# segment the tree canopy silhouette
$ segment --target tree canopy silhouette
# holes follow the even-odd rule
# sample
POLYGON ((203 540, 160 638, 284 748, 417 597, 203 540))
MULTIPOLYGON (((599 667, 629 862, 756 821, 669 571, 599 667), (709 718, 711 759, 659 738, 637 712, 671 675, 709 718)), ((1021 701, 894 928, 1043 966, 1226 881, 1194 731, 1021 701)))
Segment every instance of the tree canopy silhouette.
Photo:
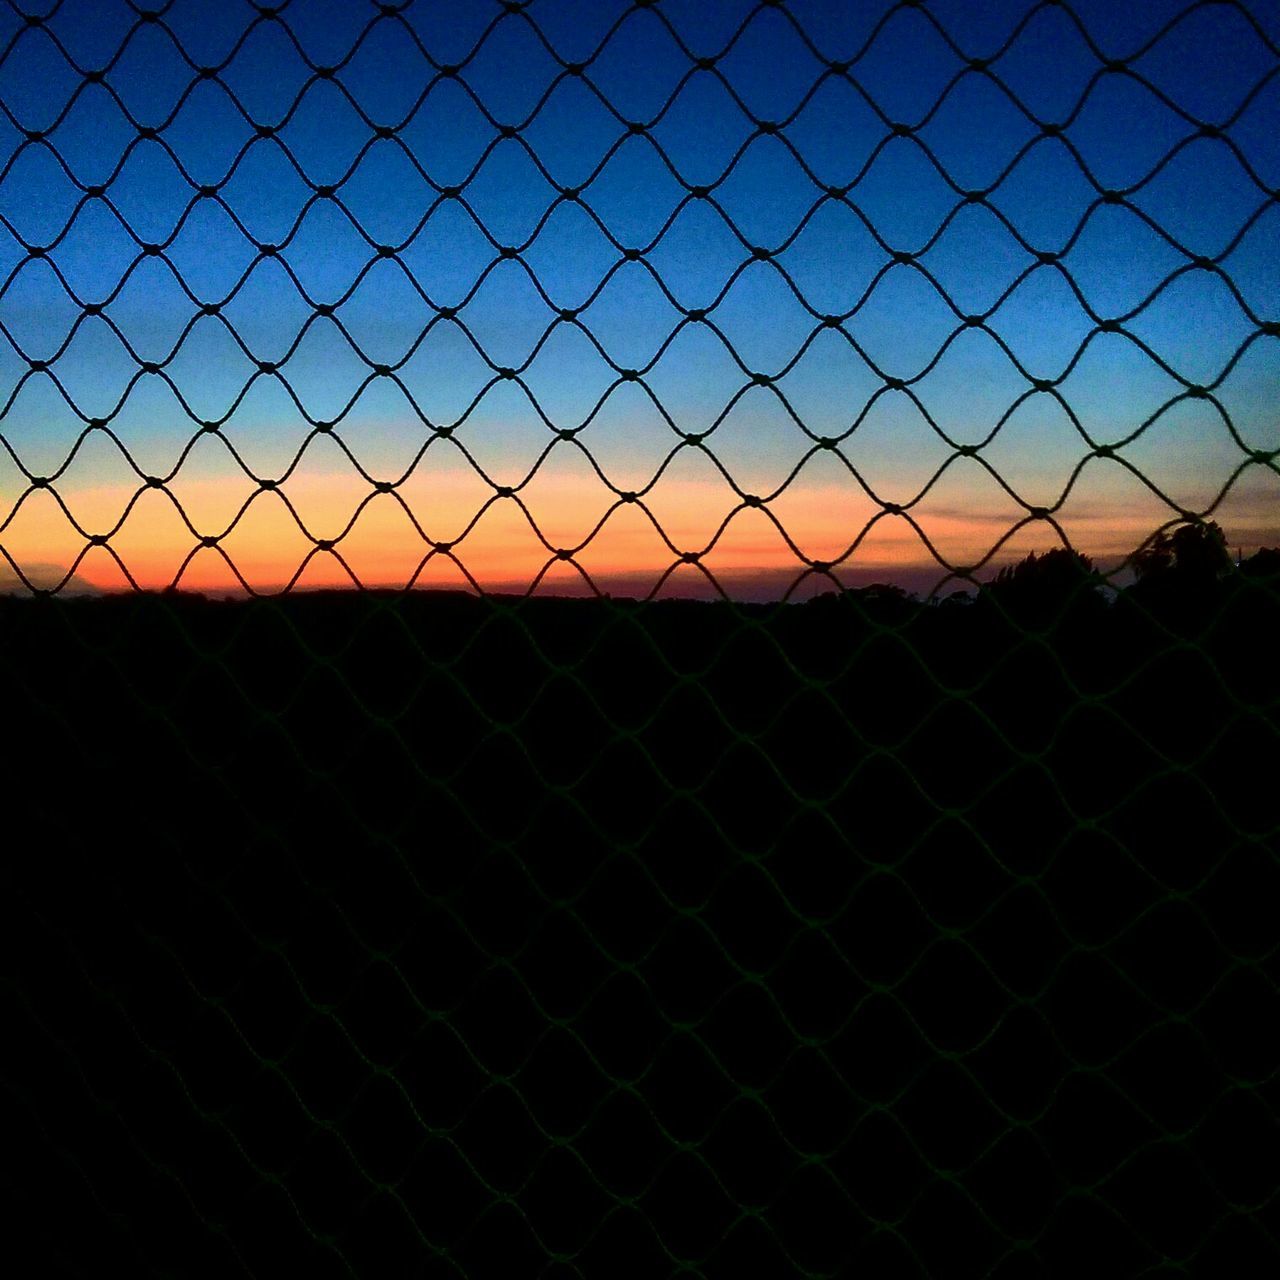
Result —
POLYGON ((1067 548, 1054 548, 1041 554, 1032 552, 1016 564, 1005 566, 984 589, 984 593, 1010 614, 1024 620, 1051 621, 1071 611, 1102 603, 1096 590, 1098 579, 1093 562, 1088 556, 1067 548))
POLYGON ((1176 572, 1185 584, 1194 581, 1207 582, 1218 578, 1232 568, 1225 534, 1216 522, 1186 522, 1170 531, 1160 530, 1151 543, 1133 557, 1132 563, 1138 581, 1146 581, 1176 572))
POLYGON ((1280 579, 1280 548, 1264 547, 1255 552, 1252 556, 1242 560, 1239 570, 1248 577, 1263 579, 1280 579))

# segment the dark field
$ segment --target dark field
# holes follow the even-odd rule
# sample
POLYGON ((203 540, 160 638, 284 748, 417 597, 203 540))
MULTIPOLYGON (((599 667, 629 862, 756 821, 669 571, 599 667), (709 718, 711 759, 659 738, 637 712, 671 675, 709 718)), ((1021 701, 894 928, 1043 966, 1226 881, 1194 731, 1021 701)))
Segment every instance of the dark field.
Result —
POLYGON ((1280 1261, 1277 1185, 1277 760, 1280 756, 1280 597, 1262 562, 1215 578, 1168 570, 1115 597, 1045 579, 929 606, 882 588, 790 606, 321 594, 242 604, 178 597, 0 601, 0 678, 7 750, 5 1127, 20 1225, 47 1275, 625 1277, 1271 1275, 1280 1261))

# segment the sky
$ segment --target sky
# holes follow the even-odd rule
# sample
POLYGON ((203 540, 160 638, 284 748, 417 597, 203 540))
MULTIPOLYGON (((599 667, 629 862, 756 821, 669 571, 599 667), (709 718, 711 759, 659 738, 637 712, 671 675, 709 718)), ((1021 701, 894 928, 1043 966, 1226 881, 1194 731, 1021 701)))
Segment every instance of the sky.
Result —
POLYGON ((776 598, 888 579, 925 592, 1063 541, 1113 567, 1167 521, 1205 514, 1247 551, 1280 535, 1280 120, 1280 11, 1271 3, 832 2, 411 0, 398 8, 353 0, 294 0, 271 9, 236 0, 156 0, 154 20, 122 0, 0 1, 0 578, 214 590, 348 584, 776 598))

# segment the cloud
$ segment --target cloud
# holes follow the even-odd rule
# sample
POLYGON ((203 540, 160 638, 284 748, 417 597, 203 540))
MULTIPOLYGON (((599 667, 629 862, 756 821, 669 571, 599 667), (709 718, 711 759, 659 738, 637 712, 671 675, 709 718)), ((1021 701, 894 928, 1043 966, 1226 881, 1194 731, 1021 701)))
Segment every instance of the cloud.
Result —
POLYGON ((33 587, 40 590, 50 590, 62 584, 58 594, 66 596, 100 595, 99 588, 74 574, 68 575, 68 569, 57 565, 44 563, 21 565, 22 577, 8 563, 0 562, 0 595, 11 596, 28 596, 33 587))

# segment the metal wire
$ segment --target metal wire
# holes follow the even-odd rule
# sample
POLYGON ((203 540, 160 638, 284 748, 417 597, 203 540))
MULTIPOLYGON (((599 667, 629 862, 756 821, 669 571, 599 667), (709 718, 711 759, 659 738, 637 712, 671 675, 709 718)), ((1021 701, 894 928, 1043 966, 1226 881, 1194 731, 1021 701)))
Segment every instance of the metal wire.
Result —
POLYGON ((0 109, 15 139, 0 172, 0 224, 17 249, 0 289, 0 333, 17 360, 0 409, 0 448, 19 480, 0 520, 0 555, 29 599, 0 600, 9 785, 46 834, 5 870, 13 935, 3 1018, 19 1044, 2 1095, 29 1172, 12 1180, 53 1273, 472 1276, 1265 1274, 1276 1260, 1274 1129, 1275 936, 1259 906, 1275 899, 1278 827, 1265 797, 1280 721, 1266 555, 1232 569, 1213 533, 1239 486, 1280 475, 1280 454, 1238 423, 1222 387, 1280 326, 1233 274, 1233 255, 1280 204, 1275 175, 1234 133, 1280 80, 1275 24, 1257 5, 1196 0, 1117 59, 1079 3, 1029 3, 980 57, 969 51, 964 14, 915 0, 885 5, 855 47, 831 57, 801 0, 744 5, 708 51, 675 3, 633 0, 574 58, 548 33, 559 0, 361 4, 347 44, 322 63, 296 28, 320 11, 303 0, 247 5, 221 58, 199 62, 182 33, 214 7, 130 4, 109 58, 80 62, 62 2, 29 14, 7 0, 0 109), (539 549, 523 597, 573 572, 594 597, 617 586, 589 557, 620 511, 640 512, 663 551, 633 601, 508 600, 476 564, 486 515, 516 509, 539 549), (943 595, 990 577, 1032 531, 1072 553, 1070 503, 1096 462, 1120 469, 1158 503, 1162 519, 1102 575, 1069 553, 1008 568, 972 602, 943 595), (1236 21, 1264 69, 1225 118, 1202 119, 1145 70, 1147 57, 1204 13, 1236 21), (1142 198, 1191 146, 1230 155, 1257 197, 1214 255, 1164 227, 1142 198), (1177 136, 1134 182, 1111 187, 1072 129, 1112 78, 1140 87, 1176 119, 1177 136), (1144 296, 1115 315, 1095 310, 1070 258, 1102 210, 1124 210, 1172 255, 1144 296), (1197 381, 1138 330, 1180 280, 1217 280, 1233 300, 1234 345, 1211 380, 1197 381), (952 96, 975 82, 995 88, 1028 134, 983 186, 963 184, 930 134, 952 96), (1190 504, 1128 454, 1186 401, 1217 414, 1231 451, 1205 502, 1190 504), (1070 379, 1104 335, 1123 340, 1176 389, 1104 438, 1072 401, 1070 379), (1018 393, 971 438, 949 427, 920 388, 969 334, 989 338, 1017 376, 1018 393), (875 265, 858 297, 829 314, 787 254, 825 210, 847 213, 875 246, 875 265), (1003 473, 998 449, 1023 405, 1039 397, 1062 411, 1079 446, 1053 501, 1036 503, 1003 473), (979 311, 957 303, 929 255, 973 209, 998 222, 1023 258, 979 311), (1067 110, 1042 118, 1003 70, 1047 13, 1075 35, 1095 66, 1067 110), (912 374, 880 363, 858 326, 904 272, 947 310, 946 330, 912 374), (1044 378, 1000 331, 1000 313, 1029 280, 1064 285, 1083 326, 1058 374, 1044 378), (908 401, 943 451, 919 490, 893 496, 852 447, 890 397, 908 401), (1048 143, 1066 152, 1091 194, 1061 239, 1031 240, 1000 198, 1048 143), (753 240, 726 192, 762 138, 783 150, 803 183, 803 210, 778 240, 753 240), (889 111, 872 70, 904 14, 955 63, 936 99, 909 122, 889 111), (713 84, 734 105, 743 131, 717 176, 694 182, 666 137, 687 86, 713 84), (733 59, 766 21, 805 51, 813 81, 785 115, 761 118, 738 83, 733 59), (947 192, 936 225, 915 245, 868 211, 879 160, 909 145, 947 192), (724 315, 748 271, 768 271, 805 317, 799 344, 762 369, 724 315), (837 83, 878 122, 858 170, 835 185, 799 137, 804 109, 837 83), (955 468, 977 467, 1016 512, 972 553, 948 550, 926 511, 955 468), (596 333, 595 307, 623 272, 640 272, 673 317, 644 361, 627 366, 596 333), (620 236, 599 192, 626 147, 644 146, 678 193, 647 239, 620 236), (816 458, 837 466, 870 509, 819 556, 783 509, 816 458), (645 398, 665 431, 662 459, 631 488, 592 452, 611 399, 627 389, 645 398), (748 489, 722 441, 746 396, 769 396, 797 442, 777 484, 748 489), (695 307, 661 264, 683 214, 697 208, 730 238, 734 263, 715 295, 695 307), (835 432, 792 392, 787 377, 833 339, 870 374, 869 389, 835 432), (695 429, 662 388, 664 360, 695 331, 732 365, 733 389, 695 429), (885 587, 811 599, 814 587, 846 586, 887 523, 908 527, 929 563, 929 603, 885 587), (413 137, 415 122, 446 91, 478 112, 485 136, 461 181, 444 182, 413 137), (571 82, 601 107, 611 131, 572 187, 544 154, 558 89, 571 82), (788 605, 747 604, 716 556, 748 513, 769 523, 788 557, 768 592, 788 605), (559 209, 588 219, 609 257, 586 293, 563 297, 537 253, 559 209), (478 196, 498 149, 517 150, 550 193, 523 236, 507 237, 478 196), (502 388, 522 394, 546 434, 521 474, 506 476, 471 429, 502 388), (376 348, 347 317, 363 285, 390 268, 423 311, 408 348, 376 348), (289 133, 321 84, 351 110, 362 141, 325 182, 289 133), (383 149, 427 192, 407 233, 380 239, 352 195, 383 149), (476 318, 499 270, 516 271, 545 309, 536 338, 514 364, 476 318), (366 392, 394 386, 416 424, 405 465, 380 470, 348 436, 366 392), (618 109, 607 59, 644 63, 640 13, 675 50, 676 82, 642 119, 618 109), (91 92, 110 98, 130 134, 103 180, 83 182, 62 133, 91 92), (712 467, 732 500, 703 541, 670 528, 660 499, 690 455, 712 467), (360 497, 337 530, 320 530, 289 488, 324 443, 341 454, 360 497), (536 484, 567 452, 608 496, 584 537, 562 541, 536 484), (151 351, 117 314, 137 275, 164 267, 191 313, 151 351), (463 460, 481 495, 446 538, 414 500, 414 483, 439 449, 463 460), (74 601, 86 569, 110 561, 129 588, 180 587, 212 555, 250 603, 153 594, 74 601), (285 162, 301 185, 278 239, 261 239, 236 190, 264 151, 285 162), (586 343, 601 389, 583 414, 552 405, 534 368, 565 332, 586 343), (352 547, 373 502, 394 504, 411 550, 403 579, 367 581, 352 547), (360 366, 333 410, 320 411, 290 365, 322 325, 360 366), (210 183, 181 124, 192 96, 216 90, 244 139, 210 183), (303 225, 320 208, 360 246, 349 283, 327 295, 310 284, 303 225), (236 538, 270 494, 304 548, 281 574, 239 562, 236 538), (265 32, 301 80, 274 115, 249 109, 237 59, 265 32), (552 67, 516 118, 494 104, 502 77, 479 69, 517 31, 552 67), (164 154, 180 181, 168 230, 155 236, 123 194, 143 148, 164 154), (439 415, 413 359, 447 332, 475 356, 456 415, 439 415), (303 318, 266 348, 240 331, 264 263, 290 282, 303 318), (103 293, 78 292, 76 229, 105 211, 130 242, 103 293), (126 425, 138 395, 158 386, 179 406, 183 447, 159 469, 126 425), (174 246, 211 210, 231 229, 204 252, 245 251, 231 288, 206 292, 174 246), (72 316, 55 345, 35 348, 14 319, 34 270, 56 278, 72 316), (236 424, 261 385, 284 393, 288 456, 265 468, 236 424), (221 524, 187 511, 183 483, 210 448, 234 465, 235 508, 221 524), (55 392, 77 428, 49 466, 13 421, 35 387, 55 392), (76 489, 103 445, 130 470, 129 494, 105 526, 82 517, 76 489), (414 67, 408 108, 388 116, 367 103, 357 59, 391 47, 414 67), (184 353, 212 326, 249 366, 215 411, 184 353), (458 293, 447 264, 415 256, 442 218, 457 215, 486 248, 458 293), (86 381, 78 341, 92 321, 111 334, 131 369, 113 403, 86 381), (52 502, 78 541, 51 571, 13 540, 40 502, 52 502), (76 193, 65 225, 35 241, 33 157, 51 161, 76 193), (171 574, 141 575, 134 557, 161 501, 185 531, 171 574), (131 94, 163 47, 183 85, 159 117, 139 111, 131 94), (52 50, 38 125, 5 92, 7 70, 34 80, 52 50), (475 591, 466 599, 412 591, 445 564, 475 591), (371 592, 306 593, 321 562, 371 592), (685 574, 720 603, 657 602, 685 574))
POLYGON ((114 55, 101 67, 80 66, 58 32, 59 8, 14 25, 0 63, 13 65, 44 38, 75 73, 66 100, 39 129, 3 108, 18 136, 0 178, 12 182, 33 150, 50 154, 78 195, 67 223, 45 243, 33 243, 10 215, 2 223, 22 251, 0 288, 0 300, 35 262, 48 265, 78 313, 54 351, 26 351, 2 321, 0 331, 26 366, 7 391, 6 415, 32 380, 47 379, 83 426, 61 462, 46 472, 32 471, 6 435, 0 441, 24 482, 0 524, 0 539, 38 492, 50 494, 82 543, 74 561, 55 581, 34 580, 1 540, 0 550, 21 583, 34 590, 60 589, 95 547, 111 556, 125 581, 140 585, 117 544, 138 503, 153 489, 167 496, 190 541, 171 581, 179 584, 201 549, 214 549, 241 587, 253 593, 268 585, 245 577, 226 543, 266 491, 280 499, 301 535, 304 553, 280 586, 297 585, 315 558, 330 556, 356 586, 362 579, 343 551, 367 506, 384 494, 397 504, 422 549, 401 586, 415 585, 434 560, 448 559, 473 587, 482 587, 466 562, 479 525, 494 505, 513 502, 546 556, 529 589, 559 564, 571 566, 592 586, 590 568, 579 559, 621 508, 635 504, 671 557, 655 569, 650 595, 683 566, 695 566, 713 591, 724 592, 708 562, 737 517, 756 510, 768 520, 796 562, 781 595, 850 567, 884 520, 904 520, 944 574, 972 578, 1028 526, 1042 525, 1067 547, 1072 543, 1059 518, 1088 464, 1100 458, 1125 470, 1167 508, 1167 526, 1212 516, 1246 472, 1276 470, 1276 450, 1256 447, 1239 432, 1217 391, 1254 344, 1277 335, 1277 320, 1257 313, 1225 262, 1278 198, 1230 130, 1274 80, 1276 44, 1247 6, 1232 5, 1273 62, 1224 121, 1199 119, 1143 73, 1141 60, 1205 4, 1178 13, 1124 60, 1108 56, 1070 6, 1031 5, 997 49, 973 58, 927 5, 890 5, 851 57, 828 58, 785 4, 749 10, 717 53, 697 54, 659 4, 623 10, 587 58, 568 63, 541 31, 536 4, 498 4, 465 58, 444 65, 411 20, 412 6, 376 5, 344 56, 318 66, 291 30, 289 4, 248 11, 242 35, 217 64, 196 65, 167 19, 170 7, 137 10, 114 55), (1257 191, 1257 202, 1219 253, 1208 257, 1170 232, 1143 207, 1141 196, 1189 146, 1206 138, 1231 155, 1257 191), (1180 120, 1183 134, 1147 173, 1121 189, 1105 186, 1070 132, 1100 83, 1115 75, 1141 86, 1180 120), (1195 383, 1142 338, 1133 326, 1179 279, 1195 272, 1223 281, 1246 323, 1234 352, 1211 383, 1195 383), (1101 208, 1123 209, 1173 249, 1178 263, 1122 315, 1098 314, 1064 262, 1101 208), (1095 438, 1061 387, 1100 335, 1120 335, 1173 381, 1177 390, 1116 441, 1095 438), (1187 400, 1206 401, 1239 451, 1207 505, 1191 510, 1126 456, 1126 448, 1187 400), (1033 129, 993 180, 977 190, 962 187, 930 141, 929 128, 958 86, 975 77, 995 86, 1033 129), (954 437, 916 390, 970 329, 990 337, 1026 385, 977 443, 954 437), (1001 75, 1001 64, 1043 9, 1061 9, 1098 65, 1072 109, 1060 120, 1039 119, 1001 75), (855 324, 893 272, 904 268, 926 281, 953 317, 953 326, 914 375, 893 377, 857 339, 855 324), (913 124, 892 119, 859 75, 902 10, 912 10, 956 57, 956 71, 929 111, 913 124), (883 256, 861 297, 840 314, 821 313, 787 265, 786 252, 820 212, 832 206, 849 211, 883 256), (883 397, 906 395, 946 450, 929 480, 906 501, 892 502, 863 475, 846 449, 883 397), (1037 504, 1017 493, 986 455, 1024 402, 1039 395, 1053 399, 1080 437, 1080 453, 1054 502, 1037 504), (930 268, 928 256, 964 211, 976 207, 990 214, 1030 259, 982 312, 965 315, 930 268), (783 147, 809 185, 811 201, 791 232, 775 245, 751 244, 720 195, 749 148, 764 137, 783 147), (991 322, 1020 286, 1040 272, 1062 279, 1088 322, 1072 358, 1055 378, 1037 377, 991 322), (809 336, 773 371, 748 368, 717 314, 745 271, 765 263, 808 316, 809 336), (766 11, 782 20, 814 61, 814 84, 783 119, 756 117, 722 66, 766 11), (1094 195, 1063 243, 1030 243, 998 199, 1014 174, 1050 138, 1067 151, 1094 195), (949 190, 952 206, 922 244, 903 249, 900 236, 871 220, 859 200, 886 147, 908 139, 949 190), (686 179, 659 138, 665 119, 695 76, 713 79, 743 114, 743 138, 718 179, 699 186, 686 179), (873 506, 835 554, 819 560, 798 544, 773 508, 815 455, 829 454, 873 506), (653 16, 688 64, 684 74, 649 120, 624 119, 592 74, 596 64, 631 32, 637 8, 653 16), (717 434, 743 396, 756 387, 769 390, 803 441, 785 478, 768 493, 748 493, 717 456, 717 434), (880 123, 882 134, 851 181, 830 186, 788 134, 816 93, 831 80, 849 86, 880 123), (982 469, 1019 512, 991 544, 958 561, 938 545, 921 508, 951 468, 968 459, 982 469), (633 139, 643 139, 681 192, 664 223, 645 245, 624 244, 593 205, 593 188, 633 139), (671 433, 670 449, 645 484, 624 490, 593 460, 589 429, 612 395, 628 382, 639 386, 671 433), (789 400, 785 379, 827 329, 839 335, 878 382, 843 431, 821 434, 789 400), (705 430, 691 430, 666 408, 651 379, 673 344, 691 326, 713 334, 742 381, 705 430), (712 209, 739 246, 740 260, 714 299, 691 310, 650 261, 689 205, 712 209), (628 264, 637 264, 672 309, 676 320, 642 367, 622 368, 591 332, 590 308, 628 264), (617 132, 580 186, 564 187, 529 137, 564 81, 581 84, 616 123, 617 132), (517 385, 546 430, 545 444, 516 483, 501 483, 459 430, 503 381, 517 385), (404 137, 410 125, 443 86, 456 86, 485 120, 491 135, 462 183, 442 185, 404 137), (490 43, 515 24, 533 35, 557 69, 522 120, 502 122, 467 77, 490 43), (504 263, 516 264, 546 307, 546 327, 519 366, 500 365, 470 324, 477 296, 504 263), (551 218, 565 204, 582 210, 616 258, 585 298, 552 297, 529 260, 551 218), (412 345, 396 357, 363 348, 344 322, 344 308, 376 265, 396 263, 427 317, 412 345), (396 386, 422 427, 421 443, 398 476, 378 478, 344 439, 341 429, 363 394, 383 379, 396 386), (609 494, 609 502, 585 537, 564 546, 545 535, 528 491, 557 450, 578 450, 609 494), (337 182, 317 183, 289 149, 288 128, 317 84, 332 86, 364 125, 366 139, 337 182), (468 196, 496 149, 516 145, 553 193, 529 234, 517 243, 502 244, 468 196), (705 543, 680 546, 667 531, 651 502, 676 460, 691 450, 708 458, 733 494, 733 504, 705 543), (585 418, 564 422, 544 409, 527 374, 546 344, 564 327, 584 336, 611 380, 585 418), (422 214, 404 238, 379 244, 345 194, 380 143, 389 144, 424 186, 422 214), (193 312, 160 359, 147 360, 112 314, 131 278, 151 259, 166 265, 193 312), (429 449, 448 439, 487 490, 456 537, 432 537, 406 492, 429 449), (335 443, 366 493, 335 537, 319 537, 289 498, 289 483, 320 435, 335 443), (256 120, 238 98, 229 69, 260 27, 279 29, 306 70, 300 88, 279 119, 256 120), (305 320, 278 358, 266 359, 246 343, 226 314, 261 265, 276 262, 306 306, 305 320), (347 288, 331 301, 315 298, 291 261, 299 231, 315 205, 333 206, 360 240, 366 259, 347 288), (243 122, 244 141, 218 182, 200 183, 170 135, 193 93, 217 85, 243 122), (344 82, 344 71, 376 34, 392 36, 416 54, 422 89, 400 120, 376 120, 344 82), (87 186, 58 152, 59 131, 91 86, 105 91, 134 132, 105 181, 87 186), (307 431, 279 474, 259 474, 226 427, 260 380, 277 381, 307 431), (250 365, 245 382, 216 416, 201 417, 173 369, 199 321, 214 319, 250 365), (277 149, 300 179, 300 198, 287 233, 274 243, 256 238, 227 193, 241 170, 263 148, 277 149), (141 384, 157 380, 169 388, 193 428, 187 447, 158 475, 141 465, 114 424, 141 384), (136 480, 136 491, 108 528, 89 528, 63 498, 58 486, 95 434, 110 440, 136 480), (135 151, 149 145, 166 154, 187 189, 169 233, 153 242, 136 233, 113 194, 135 151), (433 421, 406 366, 440 328, 460 332, 482 363, 465 408, 455 420, 433 421), (226 293, 204 297, 187 282, 171 250, 189 222, 212 205, 251 251, 241 276, 226 293), (440 303, 440 285, 416 272, 411 253, 445 212, 460 208, 493 254, 454 306, 440 303), (60 374, 80 329, 91 316, 106 325, 136 368, 116 403, 97 414, 84 409, 60 374), (151 29, 164 33, 191 79, 162 120, 144 124, 115 85, 130 46, 151 29), (114 285, 102 297, 79 297, 58 258, 78 220, 98 206, 110 211, 133 245, 114 285), (291 381, 290 361, 320 323, 330 323, 359 362, 362 375, 337 413, 321 419, 291 381), (205 436, 217 438, 248 484, 241 505, 224 525, 196 525, 184 510, 178 480, 205 436))

